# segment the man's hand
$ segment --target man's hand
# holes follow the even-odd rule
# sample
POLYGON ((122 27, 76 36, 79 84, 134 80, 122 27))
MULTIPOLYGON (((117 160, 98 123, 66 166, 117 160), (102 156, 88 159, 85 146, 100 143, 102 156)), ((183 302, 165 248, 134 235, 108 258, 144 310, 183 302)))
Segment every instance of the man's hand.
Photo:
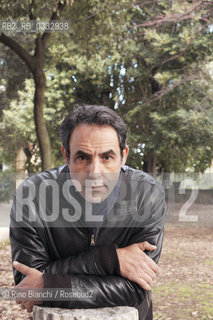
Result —
MULTIPOLYGON (((41 272, 34 268, 31 268, 23 264, 16 261, 14 261, 13 264, 14 268, 25 276, 25 277, 16 287, 16 288, 25 289, 40 289, 44 287, 43 276, 41 272)), ((23 301, 18 300, 17 303, 20 304, 23 309, 27 309, 28 312, 31 312, 33 308, 33 305, 41 304, 43 302, 41 301, 35 300, 37 301, 29 300, 21 300, 23 301)))
POLYGON ((141 287, 146 290, 150 290, 153 283, 159 270, 159 268, 155 262, 149 257, 144 253, 144 250, 149 250, 151 251, 156 249, 156 246, 152 245, 147 242, 142 242, 140 243, 136 243, 126 247, 116 249, 120 265, 120 271, 122 276, 128 279, 137 283, 141 287))

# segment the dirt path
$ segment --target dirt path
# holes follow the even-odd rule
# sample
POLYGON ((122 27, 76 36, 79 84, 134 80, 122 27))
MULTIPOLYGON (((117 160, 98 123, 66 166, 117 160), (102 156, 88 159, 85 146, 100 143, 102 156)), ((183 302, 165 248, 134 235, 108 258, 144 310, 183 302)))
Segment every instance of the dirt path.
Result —
MULTIPOLYGON (((182 320, 195 319, 202 320, 213 319, 213 228, 185 227, 176 226, 167 224, 165 230, 164 246, 159 264, 161 271, 153 288, 154 320, 182 320)), ((19 320, 23 319, 27 320, 32 319, 30 314, 23 310, 13 301, 4 301, 0 305, 0 320, 19 320)), ((0 287, 10 287, 13 283, 13 279, 11 270, 10 251, 9 245, 0 251, 0 287)))

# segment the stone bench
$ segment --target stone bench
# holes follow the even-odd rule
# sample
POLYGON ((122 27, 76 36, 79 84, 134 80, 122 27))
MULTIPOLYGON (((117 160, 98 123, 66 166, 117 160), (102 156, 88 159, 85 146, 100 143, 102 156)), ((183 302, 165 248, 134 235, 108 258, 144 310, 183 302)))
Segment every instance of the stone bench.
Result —
POLYGON ((50 308, 44 307, 34 306, 33 313, 33 320, 138 320, 138 312, 136 308, 132 307, 116 307, 110 308, 84 309, 72 309, 50 308))

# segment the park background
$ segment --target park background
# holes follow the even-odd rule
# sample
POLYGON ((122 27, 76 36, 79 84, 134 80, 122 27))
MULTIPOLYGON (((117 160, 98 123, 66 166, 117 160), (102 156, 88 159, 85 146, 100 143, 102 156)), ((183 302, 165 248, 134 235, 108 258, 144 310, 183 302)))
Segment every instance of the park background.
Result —
MULTIPOLYGON (((63 163, 60 151, 59 126, 66 113, 80 103, 106 105, 115 110, 124 118, 128 128, 128 142, 130 153, 127 164, 150 173, 163 184, 166 190, 167 204, 167 217, 164 246, 160 263, 162 270, 160 277, 153 288, 154 319, 213 319, 212 271, 213 261, 213 165, 213 1, 190 0, 165 0, 159 1, 113 0, 105 1, 91 0, 37 1, 1 0, 0 5, 0 196, 1 247, 0 282, 1 287, 12 285, 12 276, 9 247, 6 239, 8 235, 9 211, 14 190, 21 180, 27 175, 59 165, 63 163), (32 27, 36 20, 38 29, 33 31, 32 27), (31 21, 31 30, 26 30, 27 23, 31 21), (45 29, 54 27, 53 32, 45 29)), ((25 311, 22 316, 17 306, 10 302, 0 305, 0 319, 11 319, 26 318, 25 311)))

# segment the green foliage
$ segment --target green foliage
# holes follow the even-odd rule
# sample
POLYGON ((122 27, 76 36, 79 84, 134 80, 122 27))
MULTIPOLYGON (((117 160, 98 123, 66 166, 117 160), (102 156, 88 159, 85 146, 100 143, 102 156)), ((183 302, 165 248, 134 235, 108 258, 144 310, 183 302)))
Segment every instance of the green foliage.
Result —
POLYGON ((52 11, 52 9, 56 6, 56 2, 55 0, 43 1, 35 1, 27 0, 23 1, 15 0, 1 0, 1 14, 2 20, 5 19, 24 19, 28 20, 30 17, 30 13, 32 13, 33 14, 35 19, 41 19, 39 20, 45 19, 51 15, 52 11))
POLYGON ((33 100, 34 88, 32 80, 25 80, 25 91, 18 91, 18 99, 11 101, 10 109, 4 110, 3 114, 3 118, 4 128, 1 132, 3 138, 1 142, 1 145, 4 151, 2 153, 2 157, 5 162, 10 164, 15 170, 15 163, 17 152, 23 147, 27 156, 27 162, 26 166, 29 171, 34 171, 40 169, 40 163, 38 155, 34 150, 36 149, 36 140, 35 127, 33 119, 33 100))
POLYGON ((1 74, 0 81, 0 122, 2 119, 2 114, 3 114, 2 110, 8 109, 10 105, 10 100, 18 98, 18 90, 24 90, 24 80, 29 77, 29 72, 25 66, 21 59, 17 58, 13 52, 7 47, 0 43, 0 76, 1 74))
POLYGON ((150 156, 157 159, 158 171, 182 171, 189 167, 194 167, 196 171, 204 171, 210 164, 213 156, 212 147, 212 106, 212 79, 205 67, 212 58, 212 34, 207 22, 202 19, 204 16, 210 18, 211 5, 201 10, 192 10, 192 14, 187 13, 193 5, 189 1, 184 1, 172 8, 168 6, 168 1, 160 1, 155 5, 154 16, 149 8, 142 8, 144 14, 133 13, 133 23, 137 16, 138 26, 134 34, 134 39, 137 43, 137 50, 131 54, 125 64, 126 73, 123 79, 123 98, 119 106, 130 127, 131 142, 142 157, 136 157, 134 152, 130 154, 129 163, 134 166, 141 167, 150 156))
MULTIPOLYGON (((22 146, 27 157, 26 168, 29 172, 35 172, 41 170, 41 160, 39 156, 38 146, 35 129, 33 114, 33 106, 34 86, 32 80, 29 79, 25 81, 25 90, 18 93, 18 99, 11 102, 10 110, 4 110, 4 115, 3 119, 4 127, 1 134, 5 137, 2 140, 2 146, 4 150, 1 157, 8 163, 14 166, 16 154, 22 146)), ((60 143, 58 135, 59 129, 59 125, 63 117, 64 106, 59 104, 57 106, 58 113, 57 114, 54 106, 50 106, 44 108, 44 116, 48 127, 53 149, 53 165, 56 166, 62 163, 62 158, 60 152, 60 143)), ((48 101, 48 94, 47 96, 47 103, 48 101)))
MULTIPOLYGON (((71 31, 52 34, 45 56, 45 71, 47 79, 45 107, 45 117, 51 141, 54 165, 61 164, 60 145, 58 134, 59 125, 67 111, 72 109, 76 103, 104 104, 116 109, 124 118, 128 124, 130 153, 128 164, 140 169, 144 167, 150 157, 156 158, 158 171, 183 171, 190 166, 197 172, 204 171, 210 164, 213 154, 212 148, 213 134, 213 118, 212 65, 208 63, 212 60, 212 31, 210 26, 213 12, 211 3, 194 3, 190 1, 153 1, 136 3, 132 0, 118 1, 113 0, 107 1, 88 0, 90 1, 75 1, 73 6, 65 9, 59 19, 71 19, 71 31)), ((37 147, 32 118, 32 84, 28 84, 16 101, 11 104, 10 111, 7 115, 7 132, 13 141, 5 150, 11 150, 10 154, 21 144, 31 143, 37 155, 37 147), (10 123, 15 135, 9 127, 10 123)), ((39 1, 33 9, 35 16, 42 18, 47 15, 56 2, 39 1)), ((30 3, 15 1, 13 14, 26 18, 30 3)), ((3 1, 4 8, 13 11, 10 1, 3 1)))

